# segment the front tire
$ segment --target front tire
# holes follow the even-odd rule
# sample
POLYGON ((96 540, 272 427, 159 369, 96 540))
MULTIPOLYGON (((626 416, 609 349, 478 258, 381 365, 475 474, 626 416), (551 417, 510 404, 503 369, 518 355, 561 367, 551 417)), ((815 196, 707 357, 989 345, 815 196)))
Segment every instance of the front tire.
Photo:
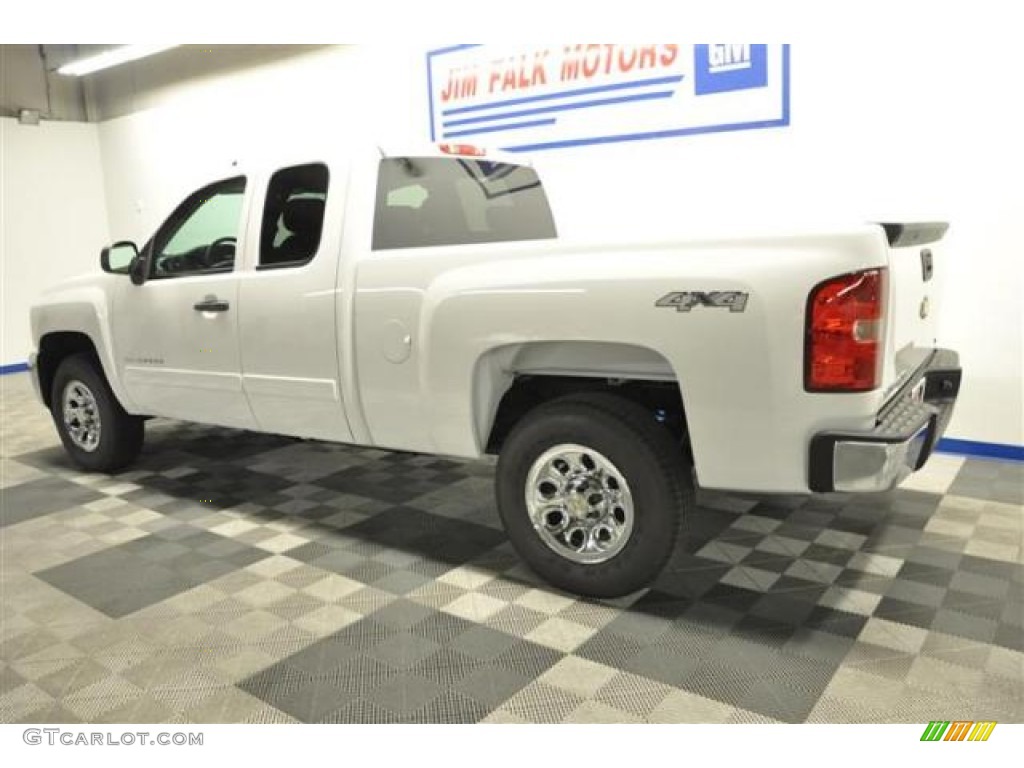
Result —
POLYGON ((567 396, 535 408, 515 428, 505 442, 498 461, 496 491, 499 513, 515 550, 544 580, 566 591, 599 598, 611 598, 629 594, 649 585, 658 576, 674 549, 684 509, 694 493, 681 449, 651 412, 624 398, 602 392, 567 396))
POLYGON ((54 377, 51 392, 51 413, 61 440, 69 456, 81 468, 96 472, 112 472, 130 463, 140 452, 144 438, 144 419, 126 413, 117 400, 97 363, 89 355, 74 355, 61 362, 54 377))

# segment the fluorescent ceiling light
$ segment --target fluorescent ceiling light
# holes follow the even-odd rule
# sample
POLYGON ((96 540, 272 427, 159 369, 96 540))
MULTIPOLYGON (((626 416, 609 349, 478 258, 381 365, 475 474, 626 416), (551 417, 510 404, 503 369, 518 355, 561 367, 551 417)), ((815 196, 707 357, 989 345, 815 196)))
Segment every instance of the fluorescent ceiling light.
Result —
POLYGON ((140 45, 126 45, 89 57, 68 63, 57 70, 58 73, 64 75, 81 76, 155 54, 178 46, 174 45, 142 44, 140 45))

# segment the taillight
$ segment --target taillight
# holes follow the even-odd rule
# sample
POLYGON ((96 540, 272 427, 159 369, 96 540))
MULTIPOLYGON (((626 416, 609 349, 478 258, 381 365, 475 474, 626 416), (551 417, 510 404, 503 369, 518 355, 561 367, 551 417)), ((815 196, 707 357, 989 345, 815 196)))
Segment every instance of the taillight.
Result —
POLYGON ((886 269, 879 268, 841 276, 827 280, 813 289, 808 299, 805 363, 805 390, 816 391, 862 392, 877 388, 881 381, 881 336, 886 294, 886 269))

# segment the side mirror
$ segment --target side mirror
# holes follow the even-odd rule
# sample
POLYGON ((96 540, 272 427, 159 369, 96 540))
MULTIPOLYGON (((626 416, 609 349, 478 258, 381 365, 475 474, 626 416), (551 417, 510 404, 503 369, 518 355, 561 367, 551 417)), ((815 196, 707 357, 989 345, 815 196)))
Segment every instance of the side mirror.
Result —
POLYGON ((133 285, 140 286, 145 282, 147 277, 149 260, 146 255, 136 254, 130 264, 128 272, 133 285))
POLYGON ((107 273, 120 274, 128 274, 133 260, 137 258, 139 254, 137 246, 132 241, 120 241, 102 249, 100 257, 101 268, 107 273))

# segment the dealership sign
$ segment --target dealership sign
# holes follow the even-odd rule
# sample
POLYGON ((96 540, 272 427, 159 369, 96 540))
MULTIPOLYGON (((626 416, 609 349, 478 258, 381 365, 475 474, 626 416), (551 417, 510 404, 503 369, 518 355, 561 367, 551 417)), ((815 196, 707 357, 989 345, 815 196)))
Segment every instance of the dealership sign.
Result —
POLYGON ((574 44, 539 46, 459 46, 430 52, 427 57, 431 140, 463 142, 517 151, 783 126, 789 125, 789 45, 778 44, 574 44))

